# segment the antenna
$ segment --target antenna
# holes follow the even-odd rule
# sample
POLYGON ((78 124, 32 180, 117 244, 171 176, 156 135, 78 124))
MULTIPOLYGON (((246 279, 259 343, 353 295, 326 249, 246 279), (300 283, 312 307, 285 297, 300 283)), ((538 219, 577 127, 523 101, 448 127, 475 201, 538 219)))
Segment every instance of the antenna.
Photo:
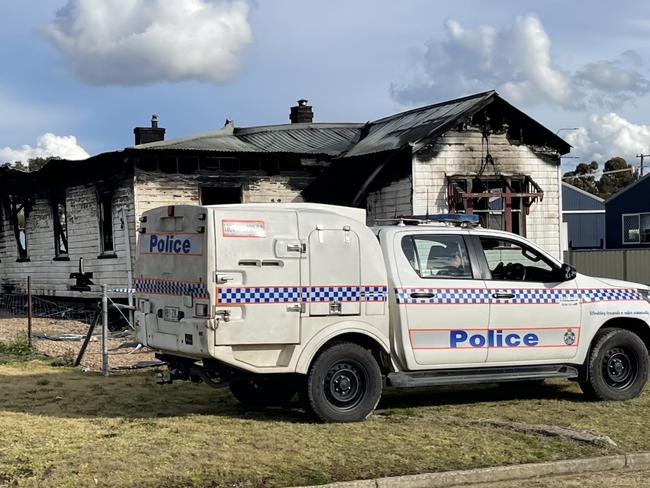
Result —
POLYGON ((430 212, 429 211, 429 187, 427 187, 426 192, 426 215, 428 216, 430 212))

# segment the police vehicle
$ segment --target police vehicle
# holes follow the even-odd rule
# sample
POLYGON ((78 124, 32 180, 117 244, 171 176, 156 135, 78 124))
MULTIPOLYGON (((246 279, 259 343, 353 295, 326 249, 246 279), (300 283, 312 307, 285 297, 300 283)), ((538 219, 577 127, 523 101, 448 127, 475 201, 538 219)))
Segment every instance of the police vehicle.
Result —
POLYGON ((370 415, 378 403, 383 386, 408 387, 488 382, 540 382, 551 377, 575 380, 589 397, 604 400, 624 400, 639 396, 647 380, 650 339, 650 292, 647 285, 583 276, 526 239, 510 233, 480 228, 472 215, 402 218, 374 228, 367 227, 364 209, 298 203, 162 207, 145 212, 141 217, 135 278, 137 312, 135 316, 139 340, 170 366, 161 383, 183 378, 217 387, 227 386, 244 405, 284 405, 298 393, 306 407, 324 422, 360 421, 370 415))

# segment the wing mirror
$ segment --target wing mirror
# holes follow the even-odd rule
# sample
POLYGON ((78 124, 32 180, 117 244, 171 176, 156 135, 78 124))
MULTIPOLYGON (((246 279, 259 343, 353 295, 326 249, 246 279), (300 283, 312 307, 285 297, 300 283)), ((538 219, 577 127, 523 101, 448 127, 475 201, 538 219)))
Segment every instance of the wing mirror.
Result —
POLYGON ((571 265, 564 263, 561 268, 560 271, 560 275, 563 281, 569 281, 575 279, 577 275, 576 269, 571 265))

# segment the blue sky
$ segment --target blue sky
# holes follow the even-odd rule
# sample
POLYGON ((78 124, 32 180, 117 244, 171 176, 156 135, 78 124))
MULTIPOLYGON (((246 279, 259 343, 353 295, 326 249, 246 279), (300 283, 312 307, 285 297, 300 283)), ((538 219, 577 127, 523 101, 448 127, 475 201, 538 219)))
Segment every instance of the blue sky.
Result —
POLYGON ((316 121, 367 121, 398 111, 488 89, 497 89, 503 96, 553 130, 569 126, 581 129, 561 133, 576 147, 572 154, 586 160, 622 155, 631 160, 638 151, 650 152, 650 5, 630 1, 608 2, 568 1, 293 0, 1 0, 3 28, 0 32, 0 57, 5 63, 0 80, 0 160, 51 154, 72 158, 122 148, 133 143, 132 128, 148 124, 152 112, 158 113, 169 138, 220 128, 227 117, 240 126, 288 122, 289 107, 301 96, 313 103, 316 121))

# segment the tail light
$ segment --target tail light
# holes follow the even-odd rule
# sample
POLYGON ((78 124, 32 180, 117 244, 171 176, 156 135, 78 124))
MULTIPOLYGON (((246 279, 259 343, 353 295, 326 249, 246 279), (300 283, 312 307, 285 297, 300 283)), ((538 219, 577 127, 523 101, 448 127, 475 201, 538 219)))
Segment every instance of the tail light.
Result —
POLYGON ((199 303, 195 304, 195 316, 198 317, 208 317, 209 307, 209 305, 205 303, 199 303))

